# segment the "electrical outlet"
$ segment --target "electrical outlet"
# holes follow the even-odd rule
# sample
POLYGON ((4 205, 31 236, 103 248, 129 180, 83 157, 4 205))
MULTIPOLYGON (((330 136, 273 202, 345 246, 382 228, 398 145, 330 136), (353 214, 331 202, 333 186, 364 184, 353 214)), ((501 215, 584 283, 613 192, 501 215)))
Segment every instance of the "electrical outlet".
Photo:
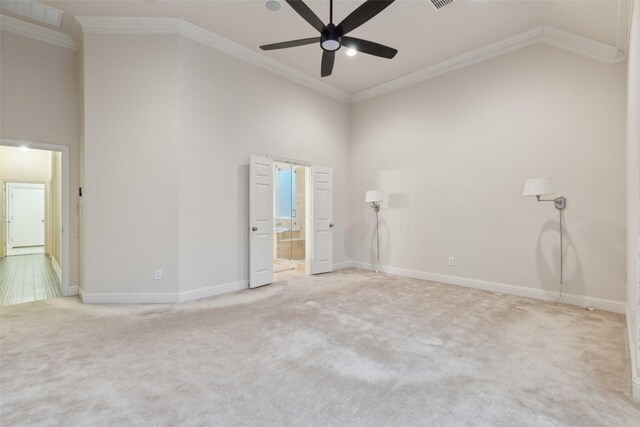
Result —
POLYGON ((455 265, 454 262, 454 257, 449 257, 448 261, 448 265, 450 266, 454 266, 455 265))
POLYGON ((155 280, 162 280, 162 270, 160 269, 156 269, 154 275, 155 280))

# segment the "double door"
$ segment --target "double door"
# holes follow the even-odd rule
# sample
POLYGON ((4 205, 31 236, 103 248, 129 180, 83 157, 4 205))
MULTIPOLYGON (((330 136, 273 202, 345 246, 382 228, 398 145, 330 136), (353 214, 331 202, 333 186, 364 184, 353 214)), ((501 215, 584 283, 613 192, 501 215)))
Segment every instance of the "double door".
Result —
MULTIPOLYGON (((270 157, 252 156, 250 167, 250 279, 250 287, 262 286, 273 282, 274 237, 274 231, 278 232, 277 212, 274 208, 275 198, 274 162, 270 157)), ((305 228, 305 239, 309 239, 308 245, 309 253, 304 255, 309 259, 312 274, 316 274, 333 271, 333 176, 331 167, 311 166, 307 169, 311 175, 308 194, 309 199, 309 223, 305 228)), ((288 215, 289 226, 293 226, 293 216, 298 217, 297 212, 288 215)), ((290 203, 289 210, 296 209, 290 203)), ((285 210, 288 204, 282 203, 285 210)))

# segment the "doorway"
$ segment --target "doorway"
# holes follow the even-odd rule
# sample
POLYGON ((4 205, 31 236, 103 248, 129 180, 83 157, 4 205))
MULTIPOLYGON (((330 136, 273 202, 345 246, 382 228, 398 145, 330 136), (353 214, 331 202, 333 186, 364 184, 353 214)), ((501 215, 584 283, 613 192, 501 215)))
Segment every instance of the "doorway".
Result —
POLYGON ((274 205, 273 252, 274 256, 273 263, 274 273, 291 270, 306 273, 308 268, 307 257, 308 249, 307 245, 308 203, 307 193, 309 188, 309 167, 292 163, 274 161, 273 166, 273 191, 274 205))
POLYGON ((68 183, 67 147, 59 151, 44 149, 48 145, 2 139, 0 147, 0 218, 2 222, 0 229, 0 305, 8 305, 41 300, 70 294, 68 287, 68 242, 64 231, 68 221, 68 214, 64 206, 68 198, 66 187, 68 183))
POLYGON ((249 287, 253 288, 273 283, 274 279, 274 267, 280 268, 279 264, 288 263, 291 274, 319 274, 333 271, 333 235, 335 230, 333 220, 333 168, 314 165, 309 162, 280 157, 252 155, 250 160, 249 175, 249 287), (294 272, 299 267, 304 273, 294 272), (277 186, 281 186, 281 192, 277 191, 277 186))

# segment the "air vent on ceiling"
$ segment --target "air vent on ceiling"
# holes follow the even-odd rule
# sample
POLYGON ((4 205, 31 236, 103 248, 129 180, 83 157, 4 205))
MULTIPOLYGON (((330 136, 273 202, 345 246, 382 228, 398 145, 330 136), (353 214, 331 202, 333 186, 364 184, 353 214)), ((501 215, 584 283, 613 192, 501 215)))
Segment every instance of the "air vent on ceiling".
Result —
POLYGON ((63 11, 37 2, 32 0, 1 0, 0 5, 1 9, 24 16, 43 23, 56 27, 60 27, 63 15, 63 11))
POLYGON ((437 10, 441 9, 442 8, 455 2, 455 0, 430 0, 430 2, 433 8, 437 10))

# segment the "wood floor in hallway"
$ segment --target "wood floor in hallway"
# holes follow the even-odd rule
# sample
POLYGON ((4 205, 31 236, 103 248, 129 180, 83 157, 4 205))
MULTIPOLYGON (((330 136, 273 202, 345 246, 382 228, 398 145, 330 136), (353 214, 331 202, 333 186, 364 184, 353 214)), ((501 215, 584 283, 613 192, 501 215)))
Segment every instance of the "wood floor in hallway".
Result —
POLYGON ((61 296, 60 292, 59 279, 48 256, 41 254, 27 255, 11 256, 0 258, 0 305, 11 305, 47 299, 61 296))

